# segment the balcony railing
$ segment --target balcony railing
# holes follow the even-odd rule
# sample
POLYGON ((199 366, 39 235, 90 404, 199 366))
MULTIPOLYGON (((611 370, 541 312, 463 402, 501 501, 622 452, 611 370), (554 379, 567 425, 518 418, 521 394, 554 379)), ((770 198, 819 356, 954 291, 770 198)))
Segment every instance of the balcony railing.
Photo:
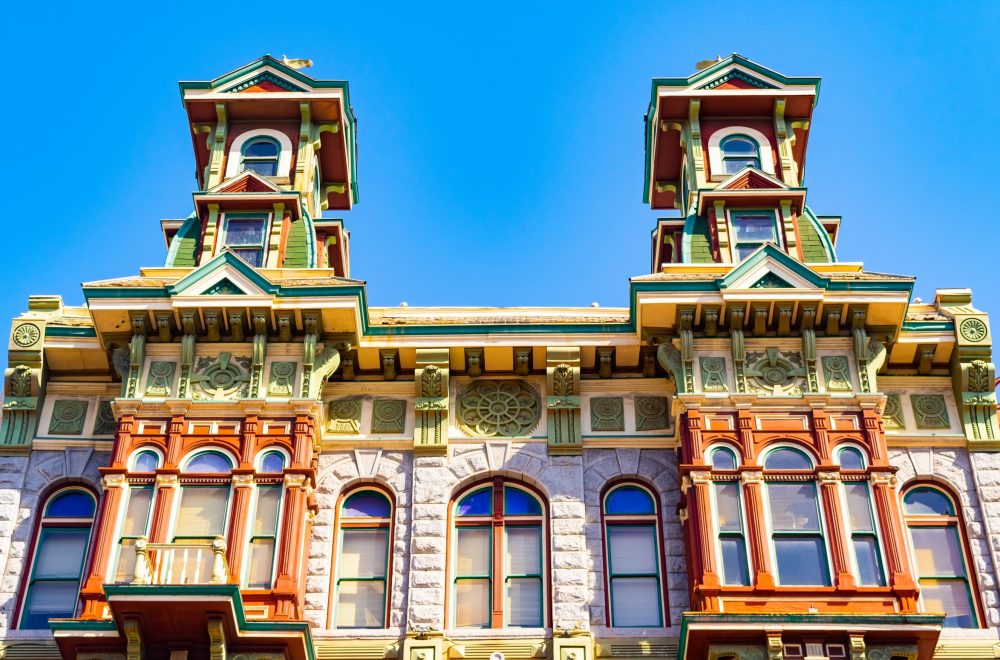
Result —
POLYGON ((197 542, 149 543, 147 539, 140 537, 135 541, 135 559, 134 572, 131 585, 190 585, 221 584, 227 581, 228 568, 225 553, 226 543, 222 537, 215 538, 211 543, 197 542))

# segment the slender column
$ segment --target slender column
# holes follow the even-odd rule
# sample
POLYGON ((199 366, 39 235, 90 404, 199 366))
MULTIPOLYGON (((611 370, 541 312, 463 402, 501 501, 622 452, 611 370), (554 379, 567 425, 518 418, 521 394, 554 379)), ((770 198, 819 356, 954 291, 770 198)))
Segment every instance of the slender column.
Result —
POLYGON ((154 502, 152 521, 149 541, 155 543, 161 543, 170 541, 167 537, 169 531, 176 493, 178 489, 178 478, 176 473, 167 472, 156 474, 156 491, 157 495, 154 502))
POLYGON ((241 584, 242 568, 248 541, 247 535, 248 529, 247 521, 251 513, 251 507, 254 479, 252 474, 232 474, 233 500, 232 512, 228 537, 228 550, 227 555, 229 584, 241 584))
POLYGON ((95 534, 96 544, 89 566, 89 573, 81 590, 80 597, 83 603, 82 618, 101 618, 103 614, 103 585, 106 578, 105 573, 114 543, 115 524, 118 518, 123 489, 126 484, 124 474, 105 475, 103 480, 104 494, 95 534))
POLYGON ((834 585, 838 588, 855 588, 857 583, 850 569, 849 554, 846 525, 841 513, 839 489, 839 474, 835 472, 820 472, 818 477, 821 499, 826 519, 829 543, 834 574, 834 585))
POLYGON ((697 536, 696 548, 701 567, 700 572, 695 575, 695 585, 696 601, 703 611, 719 611, 718 592, 721 585, 714 549, 714 541, 710 492, 712 484, 709 471, 692 471, 682 482, 682 489, 687 496, 688 509, 690 521, 695 526, 691 531, 697 536))
POLYGON ((285 502, 282 530, 282 544, 278 558, 278 571, 273 592, 276 599, 275 619, 289 619, 298 617, 300 573, 302 569, 302 558, 307 549, 303 540, 306 513, 307 495, 306 476, 301 474, 286 474, 284 479, 285 493, 285 502))
POLYGON ((872 474, 871 481, 873 488, 875 505, 885 547, 886 565, 891 585, 899 595, 901 608, 904 613, 917 612, 917 590, 905 551, 903 521, 895 488, 896 477, 888 472, 877 472, 872 474))
MULTIPOLYGON (((492 564, 492 602, 491 606, 492 612, 491 619, 493 628, 502 628, 504 624, 504 586, 501 582, 501 578, 504 574, 503 553, 494 551, 491 558, 492 564)), ((503 488, 502 479, 494 478, 492 493, 493 500, 492 548, 504 548, 503 499, 503 488)))
POLYGON ((293 425, 293 446, 292 467, 300 469, 310 467, 313 440, 312 433, 312 421, 309 415, 299 414, 296 418, 293 425))
POLYGON ((756 462, 756 449, 753 434, 753 416, 748 409, 738 409, 737 425, 744 464, 752 464, 756 462))
POLYGON ((774 573, 769 550, 768 533, 762 495, 763 479, 762 471, 746 471, 741 474, 748 523, 747 538, 750 548, 751 562, 753 567, 754 585, 759 589, 773 589, 775 585, 774 573))

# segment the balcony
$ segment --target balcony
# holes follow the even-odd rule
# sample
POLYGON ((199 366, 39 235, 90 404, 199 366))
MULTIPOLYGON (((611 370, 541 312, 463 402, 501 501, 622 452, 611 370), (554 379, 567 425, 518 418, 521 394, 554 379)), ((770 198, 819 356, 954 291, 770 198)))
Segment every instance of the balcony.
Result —
POLYGON ((135 541, 135 562, 131 585, 193 585, 226 584, 228 569, 225 553, 226 543, 222 537, 215 538, 211 543, 200 542, 149 543, 147 539, 141 537, 135 541))

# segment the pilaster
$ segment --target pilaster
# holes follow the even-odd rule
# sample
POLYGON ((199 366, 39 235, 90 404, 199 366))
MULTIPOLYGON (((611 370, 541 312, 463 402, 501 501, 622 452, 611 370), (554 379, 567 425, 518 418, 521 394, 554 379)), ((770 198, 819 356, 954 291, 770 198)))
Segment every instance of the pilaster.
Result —
POLYGON ((546 352, 546 376, 549 395, 547 399, 548 439, 548 449, 550 453, 561 454, 582 454, 582 443, 580 409, 580 349, 576 347, 547 347, 546 352))
POLYGON ((415 452, 427 454, 446 454, 448 446, 449 408, 449 371, 450 357, 449 349, 416 349, 415 386, 415 411, 413 448, 415 452))

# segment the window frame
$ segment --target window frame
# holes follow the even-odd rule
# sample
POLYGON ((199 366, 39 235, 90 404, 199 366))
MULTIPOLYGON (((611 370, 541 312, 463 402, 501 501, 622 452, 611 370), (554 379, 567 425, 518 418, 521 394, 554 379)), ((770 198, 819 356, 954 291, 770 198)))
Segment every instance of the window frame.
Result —
POLYGON ((456 605, 457 599, 456 582, 461 579, 486 579, 481 576, 477 577, 457 574, 457 541, 459 528, 479 527, 490 529, 489 599, 490 621, 488 625, 480 627, 468 626, 461 629, 516 629, 529 630, 548 627, 551 617, 550 587, 551 571, 551 546, 548 500, 540 491, 523 481, 503 476, 496 476, 486 481, 477 481, 456 492, 450 501, 448 523, 449 527, 448 560, 446 566, 447 594, 446 619, 451 627, 456 628, 456 605), (508 575, 506 557, 507 527, 538 527, 540 536, 540 574, 508 575), (537 578, 540 585, 539 613, 541 622, 536 626, 511 625, 508 620, 510 613, 507 605, 507 584, 511 578, 537 578), (523 491, 539 503, 541 513, 527 515, 507 514, 504 509, 504 493, 507 486, 523 491), (489 515, 457 516, 457 507, 466 496, 485 488, 491 488, 491 507, 489 515), (496 591, 502 577, 503 606, 499 616, 493 604, 497 598, 496 591))
MULTIPOLYGON (((933 482, 920 481, 908 485, 900 490, 900 502, 910 555, 911 563, 918 588, 923 580, 964 580, 974 620, 975 626, 968 628, 943 624, 943 627, 960 630, 984 629, 984 611, 978 584, 978 576, 967 535, 965 522, 959 500, 950 489, 933 482), (930 577, 921 575, 916 553, 917 549, 910 530, 914 528, 953 528, 960 547, 965 573, 965 577, 935 575, 930 577), (906 497, 911 493, 918 490, 932 490, 945 497, 952 507, 951 515, 927 514, 911 514, 907 512, 906 497)), ((920 603, 924 607, 924 594, 921 588, 920 603)))
POLYGON ((241 588, 248 590, 259 590, 266 591, 273 588, 276 576, 277 562, 283 525, 283 509, 286 498, 286 493, 283 482, 273 483, 258 483, 254 485, 253 502, 253 514, 248 516, 247 543, 247 550, 244 556, 244 565, 241 572, 241 588), (250 586, 249 579, 253 556, 254 541, 258 539, 271 539, 273 544, 269 584, 265 587, 255 586, 250 586), (275 513, 273 534, 256 534, 254 529, 260 505, 261 489, 273 489, 278 491, 278 501, 275 513))
POLYGON ((119 518, 116 522, 116 539, 115 550, 111 554, 111 561, 105 573, 107 582, 113 584, 125 584, 129 581, 117 582, 116 578, 124 541, 128 540, 135 541, 141 536, 149 537, 158 494, 158 489, 155 483, 138 482, 140 483, 128 483, 123 487, 127 492, 120 505, 119 518), (146 521, 141 535, 137 536, 127 536, 123 534, 125 522, 128 515, 128 507, 132 500, 134 490, 147 490, 151 492, 149 505, 146 516, 146 521))
MULTIPOLYGON (((850 560, 858 586, 868 588, 886 587, 889 583, 886 567, 885 551, 880 520, 876 508, 873 489, 870 482, 865 479, 853 479, 848 481, 841 480, 839 487, 842 514, 850 548, 850 560), (854 543, 856 539, 864 537, 871 538, 875 542, 877 569, 880 580, 879 584, 863 584, 860 567, 854 543), (863 485, 867 496, 868 513, 871 526, 871 530, 855 530, 851 520, 851 513, 847 490, 849 485, 859 485, 863 485)), ((837 450, 838 462, 840 451, 849 447, 842 447, 837 450)), ((867 461, 862 453, 863 460, 867 466, 867 461)), ((850 449, 859 450, 855 447, 849 446, 850 449)))
POLYGON ((730 250, 733 263, 742 263, 747 257, 740 257, 740 248, 753 246, 747 256, 769 242, 782 251, 786 250, 777 211, 775 208, 768 208, 743 207, 739 208, 725 208, 726 220, 730 234, 730 250), (739 216, 741 214, 754 217, 761 217, 768 214, 772 222, 774 241, 753 241, 739 240, 733 215, 739 216))
POLYGON ((605 625, 614 628, 635 628, 666 627, 669 614, 669 603, 667 589, 665 554, 662 519, 662 508, 655 490, 645 483, 631 479, 615 480, 606 485, 601 495, 600 506, 602 542, 602 551, 604 562, 605 625), (615 577, 611 560, 609 527, 636 528, 652 528, 655 539, 656 562, 657 571, 656 575, 642 574, 624 574, 618 577, 655 577, 657 581, 658 618, 659 622, 657 626, 637 626, 615 625, 613 606, 614 601, 612 584, 615 577), (635 487, 645 492, 651 499, 653 506, 653 514, 609 514, 607 508, 607 501, 614 492, 622 487, 635 487))
POLYGON ((233 212, 223 212, 221 221, 222 229, 219 238, 219 254, 228 250, 248 263, 251 263, 242 255, 235 250, 260 250, 261 257, 259 266, 250 265, 256 268, 265 268, 267 252, 269 242, 273 213, 269 211, 237 211, 233 212), (244 221, 249 220, 262 220, 261 244, 248 244, 230 245, 228 241, 230 220, 244 221))
POLYGON ((327 627, 332 630, 375 630, 388 628, 392 603, 395 524, 397 505, 392 492, 376 483, 365 483, 352 488, 344 489, 338 498, 335 511, 334 564, 330 577, 330 603, 328 608, 327 627), (344 545, 344 529, 387 529, 385 574, 382 578, 342 578, 340 574, 342 565, 341 555, 344 545), (356 582, 382 581, 383 585, 383 626, 337 626, 337 613, 341 580, 356 582), (388 518, 365 518, 344 516, 344 506, 350 497, 367 491, 371 491, 385 498, 390 506, 388 518))
POLYGON ((275 178, 280 176, 280 163, 282 146, 279 140, 269 135, 256 135, 247 139, 240 147, 240 153, 239 174, 249 170, 262 177, 267 178, 275 178), (266 142, 271 144, 276 147, 276 153, 272 156, 247 156, 247 151, 249 147, 260 142, 266 142), (274 166, 274 174, 263 174, 247 167, 246 165, 248 161, 252 163, 264 163, 273 162, 274 166))
POLYGON ((719 153, 719 159, 722 170, 721 174, 727 177, 737 174, 749 165, 745 165, 739 169, 732 172, 727 171, 727 164, 729 160, 752 160, 747 158, 740 158, 734 155, 730 157, 726 155, 725 147, 728 142, 739 140, 744 140, 751 143, 754 147, 756 158, 756 162, 755 169, 762 171, 762 152, 760 142, 756 139, 744 133, 730 133, 721 138, 718 145, 719 153))
POLYGON ((46 530, 59 529, 83 529, 85 520, 88 533, 77 581, 77 592, 71 617, 79 611, 79 593, 86 575, 93 548, 94 532, 101 500, 88 485, 80 483, 70 483, 57 486, 38 500, 44 503, 34 521, 31 546, 24 560, 28 570, 23 572, 13 615, 11 629, 22 630, 48 630, 47 626, 42 628, 24 627, 24 620, 32 586, 35 582, 36 560, 43 542, 46 530), (90 518, 76 517, 52 517, 47 515, 50 504, 61 495, 71 491, 80 492, 90 497, 93 502, 93 510, 90 518))

